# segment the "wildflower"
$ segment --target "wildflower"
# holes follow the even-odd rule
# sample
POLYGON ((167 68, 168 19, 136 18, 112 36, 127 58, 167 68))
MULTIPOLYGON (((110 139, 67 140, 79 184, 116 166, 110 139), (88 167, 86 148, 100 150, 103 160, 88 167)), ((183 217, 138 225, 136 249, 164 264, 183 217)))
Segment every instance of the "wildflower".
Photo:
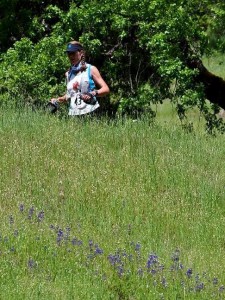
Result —
POLYGON ((30 269, 35 268, 37 264, 33 259, 29 259, 28 262, 28 268, 30 269))
MULTIPOLYGON (((133 258, 132 254, 130 254, 127 256, 129 261, 132 261, 133 259, 133 258)), ((139 254, 139 253, 138 252, 138 254, 139 254)))
POLYGON ((38 222, 41 222, 44 218, 44 211, 40 211, 38 214, 38 222))
POLYGON ((80 240, 78 240, 77 243, 78 246, 80 246, 84 243, 80 240))
POLYGON ((183 269, 184 268, 183 264, 180 263, 179 265, 179 269, 183 269))
POLYGON ((173 253, 171 258, 173 262, 179 262, 180 258, 180 250, 178 249, 176 249, 174 253, 173 253))
POLYGON ((23 212, 24 210, 24 205, 22 204, 20 204, 19 207, 20 212, 23 212))
POLYGON ((9 222, 11 226, 14 222, 14 219, 12 215, 9 216, 9 222))
POLYGON ((118 273, 119 274, 117 275, 122 276, 124 272, 124 267, 123 269, 122 265, 120 265, 117 267, 118 273))
POLYGON ((89 240, 89 243, 90 251, 94 250, 92 249, 93 245, 93 241, 91 240, 89 240))
POLYGON ((204 289, 204 283, 201 283, 199 284, 195 287, 196 292, 197 291, 202 291, 200 290, 204 289))
POLYGON ((165 268, 165 266, 163 265, 159 265, 158 267, 159 271, 163 271, 165 268))
POLYGON ((80 246, 84 243, 80 240, 78 240, 75 236, 71 241, 71 242, 73 246, 78 245, 76 246, 80 246))
POLYGON ((110 254, 108 257, 109 262, 110 260, 111 265, 120 264, 121 263, 121 259, 119 254, 115 254, 115 255, 110 254))
POLYGON ((139 244, 138 242, 135 246, 135 251, 138 251, 139 253, 141 246, 140 242, 139 244))
POLYGON ((98 247, 98 245, 95 245, 95 254, 101 254, 99 255, 103 254, 103 250, 98 247))
POLYGON ((57 244, 60 245, 60 244, 63 239, 64 234, 63 233, 62 229, 59 229, 57 235, 57 244))
POLYGON ((173 253, 171 258, 173 262, 173 264, 170 269, 171 269, 171 271, 182 269, 183 269, 183 265, 180 262, 180 250, 178 249, 176 249, 174 253, 173 253))
POLYGON ((74 237, 71 241, 72 245, 76 245, 77 241, 78 240, 74 237))
POLYGON ((151 254, 148 259, 147 263, 147 267, 148 269, 152 267, 152 266, 157 264, 158 262, 158 256, 154 254, 151 254))
POLYGON ((34 208, 32 206, 29 210, 28 214, 28 218, 31 219, 34 212, 34 208))
POLYGON ((214 285, 217 285, 218 283, 218 278, 214 278, 212 282, 213 282, 214 285))
POLYGON ((195 277, 196 282, 198 282, 200 279, 200 277, 198 273, 195 277))
POLYGON ((186 274, 189 279, 192 275, 192 270, 193 269, 189 268, 186 273, 186 274))
POLYGON ((64 239, 67 241, 69 240, 70 230, 71 230, 70 227, 67 226, 66 229, 66 231, 64 239))
POLYGON ((115 265, 116 260, 114 255, 110 254, 109 256, 108 254, 108 259, 111 264, 111 265, 115 265))

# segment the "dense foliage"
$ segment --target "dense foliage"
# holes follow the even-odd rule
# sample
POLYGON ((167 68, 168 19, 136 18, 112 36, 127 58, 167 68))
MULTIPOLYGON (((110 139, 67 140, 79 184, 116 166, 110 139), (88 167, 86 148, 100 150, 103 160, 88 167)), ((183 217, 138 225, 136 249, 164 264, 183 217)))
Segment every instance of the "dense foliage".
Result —
POLYGON ((179 116, 184 117, 186 108, 196 106, 207 114, 211 109, 205 102, 205 97, 200 84, 192 80, 198 70, 190 67, 190 61, 212 53, 214 49, 221 51, 225 49, 223 22, 225 18, 225 5, 221 1, 197 0, 187 1, 183 0, 165 1, 134 0, 126 1, 122 0, 64 1, 13 1, 12 6, 7 6, 6 1, 1 2, 1 14, 5 14, 0 23, 0 34, 4 44, 1 44, 2 53, 0 79, 1 102, 15 99, 19 102, 32 103, 42 102, 56 94, 64 92, 64 75, 68 62, 63 51, 67 42, 74 39, 82 42, 86 48, 88 60, 100 68, 111 89, 111 102, 119 103, 119 109, 126 112, 151 111, 151 103, 157 103, 169 98, 176 104, 179 116), (15 27, 15 19, 9 20, 8 10, 12 18, 17 15, 17 25, 15 27), (19 2, 21 6, 17 14, 19 2))

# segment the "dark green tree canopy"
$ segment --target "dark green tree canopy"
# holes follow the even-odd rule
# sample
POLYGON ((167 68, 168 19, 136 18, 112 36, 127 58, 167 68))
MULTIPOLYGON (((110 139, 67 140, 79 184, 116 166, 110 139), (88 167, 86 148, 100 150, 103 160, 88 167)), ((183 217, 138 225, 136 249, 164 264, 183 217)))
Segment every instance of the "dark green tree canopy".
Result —
MULTIPOLYGON (((210 55, 214 50, 224 52, 225 46, 225 34, 223 26, 225 18, 225 4, 218 0, 188 1, 181 0, 169 1, 130 0, 100 1, 23 1, 13 0, 9 6, 5 0, 0 3, 1 14, 0 31, 2 52, 8 50, 2 57, 0 74, 2 95, 6 98, 18 97, 27 102, 43 101, 57 92, 63 92, 64 72, 68 66, 68 62, 63 51, 67 42, 71 40, 78 40, 83 43, 87 51, 88 60, 99 67, 111 88, 111 102, 115 102, 119 105, 119 109, 127 112, 147 110, 151 111, 151 104, 162 101, 168 98, 176 104, 180 117, 184 116, 185 110, 189 107, 196 106, 207 115, 213 110, 205 102, 207 97, 214 104, 218 104, 223 107, 220 97, 209 97, 209 89, 211 94, 215 85, 208 81, 209 73, 205 70, 201 60, 203 55, 210 55)), ((221 89, 224 81, 221 81, 221 89)))

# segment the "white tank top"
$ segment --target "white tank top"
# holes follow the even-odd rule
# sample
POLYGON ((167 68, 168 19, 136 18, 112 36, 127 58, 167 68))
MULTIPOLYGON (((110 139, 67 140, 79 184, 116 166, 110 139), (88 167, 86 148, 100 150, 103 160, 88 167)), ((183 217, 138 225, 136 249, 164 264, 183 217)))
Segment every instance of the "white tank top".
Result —
POLYGON ((67 98, 70 104, 69 109, 69 115, 73 116, 76 115, 81 115, 93 112, 95 110, 100 106, 97 100, 96 101, 94 105, 85 103, 79 96, 83 93, 89 92, 95 88, 93 80, 91 76, 90 71, 91 65, 89 64, 85 64, 87 65, 87 69, 75 75, 75 77, 69 81, 68 78, 68 72, 67 75, 67 98))

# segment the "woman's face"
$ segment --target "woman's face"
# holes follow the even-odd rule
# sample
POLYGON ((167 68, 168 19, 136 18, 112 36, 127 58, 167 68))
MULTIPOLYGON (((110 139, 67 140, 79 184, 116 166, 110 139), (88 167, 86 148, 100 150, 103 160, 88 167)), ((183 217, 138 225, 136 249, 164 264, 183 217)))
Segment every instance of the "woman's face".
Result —
POLYGON ((74 52, 68 52, 68 57, 70 61, 71 64, 74 65, 75 65, 80 62, 81 58, 81 51, 78 51, 74 52))

